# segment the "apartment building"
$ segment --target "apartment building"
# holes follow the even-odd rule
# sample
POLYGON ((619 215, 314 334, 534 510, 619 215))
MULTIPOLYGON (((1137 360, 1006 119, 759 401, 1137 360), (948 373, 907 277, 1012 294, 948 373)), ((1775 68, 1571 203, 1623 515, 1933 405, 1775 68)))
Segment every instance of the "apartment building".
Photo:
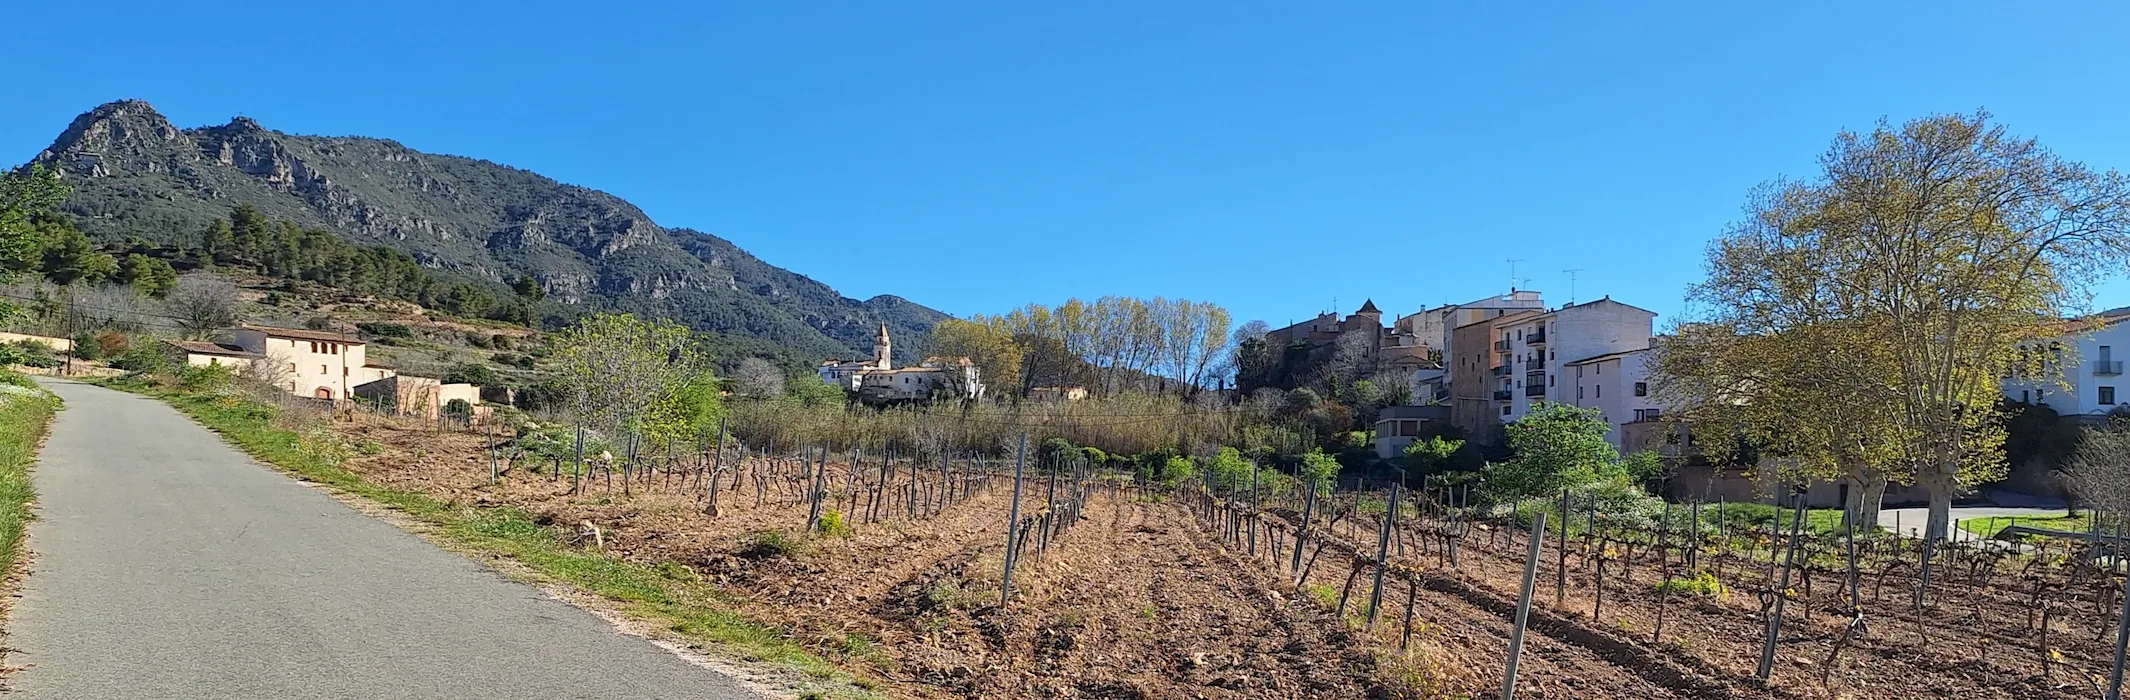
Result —
POLYGON ((2130 320, 2130 309, 2116 309, 2096 317, 2065 322, 2065 334, 2046 343, 2028 348, 2041 359, 2041 370, 2035 374, 2010 377, 2003 382, 2003 392, 2008 399, 2025 403, 2048 406, 2060 415, 2097 420, 2130 400, 2130 381, 2124 381, 2122 354, 2130 351, 2130 320))
POLYGON ((1562 402, 1576 406, 1598 409, 1611 428, 1605 438, 1616 449, 1625 449, 1630 424, 1660 422, 1663 416, 1662 406, 1651 398, 1649 374, 1651 351, 1645 348, 1600 355, 1562 364, 1563 381, 1572 385, 1572 389, 1563 392, 1562 402))
POLYGON ((1606 355, 1646 349, 1650 343, 1656 313, 1606 298, 1600 300, 1571 306, 1495 326, 1495 347, 1509 369, 1495 378, 1496 395, 1508 390, 1508 402, 1502 408, 1500 421, 1507 422, 1517 420, 1545 401, 1566 402, 1573 394, 1574 382, 1562 380, 1567 375, 1567 364, 1606 355))
POLYGON ((1545 304, 1538 291, 1512 289, 1508 294, 1490 297, 1459 304, 1449 304, 1398 318, 1393 326, 1393 332, 1418 338, 1424 344, 1448 354, 1454 343, 1453 335, 1458 328, 1489 318, 1497 318, 1526 311, 1545 312, 1545 304))
POLYGON ((1505 384, 1512 369, 1507 363, 1509 342, 1497 339, 1499 328, 1538 317, 1543 310, 1520 310, 1497 316, 1484 316, 1453 329, 1445 358, 1449 376, 1447 389, 1451 396, 1451 421, 1471 440, 1483 443, 1491 442, 1511 397, 1511 389, 1505 384))

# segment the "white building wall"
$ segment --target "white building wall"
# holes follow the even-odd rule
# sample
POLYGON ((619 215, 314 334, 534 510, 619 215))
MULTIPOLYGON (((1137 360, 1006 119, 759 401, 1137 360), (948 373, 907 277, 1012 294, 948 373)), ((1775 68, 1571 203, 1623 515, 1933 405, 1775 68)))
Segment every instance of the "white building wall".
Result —
POLYGON ((2062 347, 2061 360, 2051 362, 2043 376, 2032 379, 2011 379, 2003 383, 2005 396, 2010 400, 2046 405, 2061 415, 2102 416, 2130 399, 2130 381, 2122 372, 2126 355, 2130 355, 2130 323, 2114 322, 2095 330, 2064 336, 2056 340, 2062 347))
POLYGON ((1506 325, 1497 334, 1497 340, 1507 340, 1514 366, 1502 385, 1512 389, 1509 411, 1501 417, 1504 422, 1514 421, 1529 413, 1539 401, 1563 401, 1572 395, 1572 381, 1563 387, 1562 377, 1565 363, 1611 353, 1647 349, 1652 335, 1654 313, 1606 299, 1563 309, 1506 325), (1531 342, 1542 329, 1543 342, 1531 342))
POLYGON ((287 376, 282 381, 293 395, 341 400, 348 397, 353 387, 363 383, 376 370, 363 370, 366 363, 365 345, 358 342, 328 341, 275 336, 268 332, 255 329, 239 329, 232 334, 234 343, 248 351, 265 355, 264 361, 284 363, 287 376))
POLYGON ((1649 395, 1648 371, 1650 354, 1647 349, 1599 361, 1561 368, 1573 387, 1564 392, 1563 403, 1581 407, 1598 409, 1611 429, 1605 437, 1617 450, 1621 445, 1622 427, 1645 415, 1642 411, 1661 408, 1649 395))

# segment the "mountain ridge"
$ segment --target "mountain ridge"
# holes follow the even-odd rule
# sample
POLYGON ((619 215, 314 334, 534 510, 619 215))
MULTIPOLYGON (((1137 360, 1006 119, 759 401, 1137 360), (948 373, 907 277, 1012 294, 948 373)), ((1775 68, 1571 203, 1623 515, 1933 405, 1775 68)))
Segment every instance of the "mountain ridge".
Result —
POLYGON ((909 358, 921 353, 921 338, 946 314, 893 294, 854 300, 811 278, 762 261, 727 239, 685 227, 662 227, 636 206, 615 195, 485 159, 420 152, 389 139, 355 136, 312 136, 281 133, 240 115, 221 125, 179 129, 144 100, 107 102, 76 117, 52 144, 31 161, 54 170, 75 189, 63 208, 89 236, 103 242, 137 238, 160 243, 192 243, 210 220, 225 215, 232 204, 249 204, 270 217, 328 230, 356 244, 389 246, 406 252, 423 266, 497 284, 528 275, 561 303, 669 316, 696 328, 769 340, 803 354, 865 356, 881 322, 900 339, 897 354, 909 358))

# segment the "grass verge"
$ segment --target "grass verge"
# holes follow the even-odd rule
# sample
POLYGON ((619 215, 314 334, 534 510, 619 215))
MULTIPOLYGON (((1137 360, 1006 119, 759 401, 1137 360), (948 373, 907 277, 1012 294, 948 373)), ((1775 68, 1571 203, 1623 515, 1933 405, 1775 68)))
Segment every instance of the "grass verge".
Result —
POLYGON ((336 438, 290 430, 276 425, 277 408, 227 394, 185 391, 134 381, 112 380, 103 385, 162 399, 254 457, 303 479, 323 484, 393 509, 433 527, 436 532, 457 548, 509 557, 545 577, 603 597, 628 617, 654 624, 690 640, 715 646, 737 657, 795 670, 829 688, 806 690, 805 697, 845 696, 870 697, 864 688, 871 684, 816 656, 775 629, 752 622, 736 611, 722 592, 695 580, 685 568, 644 566, 603 553, 571 548, 521 510, 505 507, 475 508, 377 484, 340 466, 351 447, 336 438))
MULTIPOLYGON (((31 395, 11 390, 0 394, 0 571, 13 572, 20 556, 24 529, 30 517, 30 504, 35 494, 28 474, 60 401, 48 394, 31 395)), ((0 384, 35 389, 35 385, 13 373, 0 370, 0 384)))

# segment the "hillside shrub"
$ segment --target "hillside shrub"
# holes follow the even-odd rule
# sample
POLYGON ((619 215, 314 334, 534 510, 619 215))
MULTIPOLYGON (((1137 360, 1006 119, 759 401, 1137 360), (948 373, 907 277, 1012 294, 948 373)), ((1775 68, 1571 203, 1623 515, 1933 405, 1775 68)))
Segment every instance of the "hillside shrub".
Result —
POLYGON ((132 372, 160 372, 169 369, 169 359, 157 348, 152 345, 143 344, 130 347, 116 354, 108 363, 111 367, 132 372))
POLYGON ((75 357, 85 360, 96 360, 102 357, 101 347, 97 342, 96 336, 93 332, 84 330, 75 334, 72 339, 75 357))
POLYGON ((373 337, 383 339, 407 339, 412 337, 413 333, 412 329, 404 324, 381 322, 357 323, 358 330, 373 337))
POLYGON ((132 340, 124 334, 116 331, 106 331, 96 335, 94 340, 101 357, 108 358, 114 358, 128 351, 132 346, 132 340))

